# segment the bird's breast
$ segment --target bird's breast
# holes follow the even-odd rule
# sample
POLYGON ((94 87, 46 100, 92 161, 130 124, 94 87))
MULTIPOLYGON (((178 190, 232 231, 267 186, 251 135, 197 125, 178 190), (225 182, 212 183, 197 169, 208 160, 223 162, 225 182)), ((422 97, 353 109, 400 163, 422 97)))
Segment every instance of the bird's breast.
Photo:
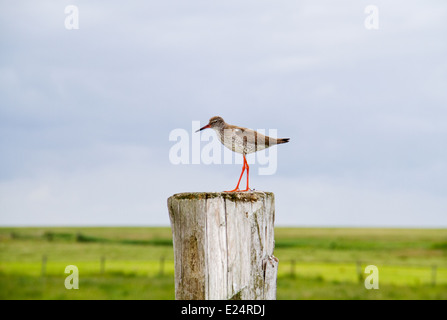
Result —
POLYGON ((248 154, 265 149, 267 147, 263 144, 257 144, 254 138, 249 136, 245 134, 236 130, 242 131, 239 129, 233 129, 231 130, 222 130, 216 131, 222 144, 227 148, 235 152, 242 154, 248 154))

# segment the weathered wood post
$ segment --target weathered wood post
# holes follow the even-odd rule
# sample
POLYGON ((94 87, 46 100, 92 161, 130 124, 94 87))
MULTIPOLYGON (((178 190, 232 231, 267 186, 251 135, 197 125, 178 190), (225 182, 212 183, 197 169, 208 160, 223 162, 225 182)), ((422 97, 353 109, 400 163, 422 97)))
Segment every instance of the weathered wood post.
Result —
POLYGON ((173 236, 175 267, 175 296, 177 300, 191 299, 214 300, 239 299, 243 300, 252 299, 276 299, 276 282, 278 263, 278 259, 273 256, 274 244, 274 194, 270 192, 257 192, 249 192, 227 193, 223 192, 211 193, 182 193, 171 196, 168 200, 168 206, 173 236))

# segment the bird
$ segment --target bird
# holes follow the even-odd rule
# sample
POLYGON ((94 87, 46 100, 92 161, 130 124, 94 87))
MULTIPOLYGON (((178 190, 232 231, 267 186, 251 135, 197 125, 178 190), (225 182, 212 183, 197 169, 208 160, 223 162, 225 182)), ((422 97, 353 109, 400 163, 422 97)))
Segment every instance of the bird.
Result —
POLYGON ((218 116, 214 116, 209 121, 209 123, 196 131, 197 132, 210 128, 214 130, 223 145, 234 152, 239 153, 243 155, 243 168, 236 187, 232 190, 224 192, 241 192, 252 191, 249 187, 249 166, 246 159, 246 155, 258 151, 268 148, 275 145, 289 142, 290 138, 273 138, 266 136, 251 129, 237 126, 226 123, 222 117, 218 116), (245 190, 240 190, 239 187, 241 180, 246 169, 247 173, 247 181, 245 190))

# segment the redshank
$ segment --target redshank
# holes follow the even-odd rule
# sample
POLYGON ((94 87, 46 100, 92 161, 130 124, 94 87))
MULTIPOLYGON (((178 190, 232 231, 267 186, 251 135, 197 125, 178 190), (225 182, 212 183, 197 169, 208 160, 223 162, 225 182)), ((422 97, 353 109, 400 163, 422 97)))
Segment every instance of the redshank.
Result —
POLYGON ((223 145, 234 152, 239 153, 243 155, 243 165, 242 172, 238 181, 236 188, 227 192, 249 191, 249 166, 246 159, 246 155, 258 151, 262 150, 275 145, 289 142, 290 138, 272 138, 259 133, 251 129, 228 124, 224 120, 221 116, 215 116, 210 119, 208 124, 196 131, 197 132, 209 128, 214 129, 223 145), (247 173, 247 185, 245 190, 240 190, 239 187, 241 179, 246 169, 247 173))

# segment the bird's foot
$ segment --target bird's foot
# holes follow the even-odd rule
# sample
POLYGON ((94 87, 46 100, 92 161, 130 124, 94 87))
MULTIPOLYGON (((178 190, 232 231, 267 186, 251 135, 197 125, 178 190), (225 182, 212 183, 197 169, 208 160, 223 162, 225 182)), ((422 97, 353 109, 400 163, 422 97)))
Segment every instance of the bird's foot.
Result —
POLYGON ((254 189, 246 188, 245 190, 241 190, 238 188, 233 189, 235 190, 227 191, 223 191, 226 192, 252 192, 256 190, 254 189))

